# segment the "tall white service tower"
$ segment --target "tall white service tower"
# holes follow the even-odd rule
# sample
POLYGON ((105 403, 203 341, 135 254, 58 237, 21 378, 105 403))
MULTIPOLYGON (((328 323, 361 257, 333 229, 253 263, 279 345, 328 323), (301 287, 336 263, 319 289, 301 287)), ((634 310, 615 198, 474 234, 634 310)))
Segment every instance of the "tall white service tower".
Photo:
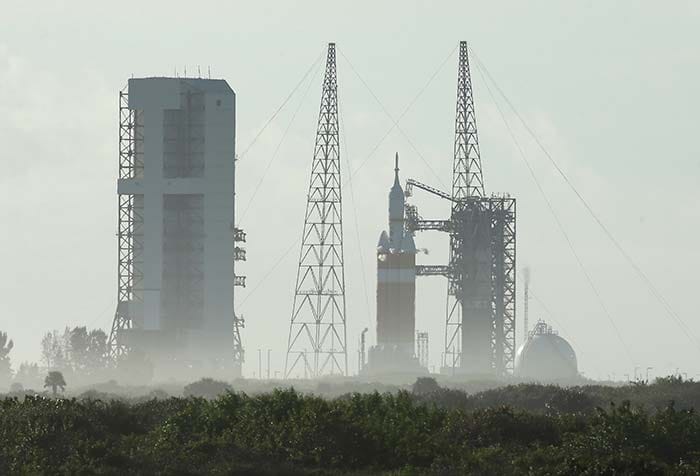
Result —
POLYGON ((240 363, 234 357, 234 261, 243 251, 235 246, 234 234, 241 231, 234 228, 235 138, 235 94, 225 80, 156 77, 131 79, 128 83, 128 107, 131 118, 131 169, 128 174, 119 173, 118 192, 120 199, 120 221, 122 203, 131 202, 130 227, 119 227, 128 231, 130 241, 120 238, 120 287, 124 281, 122 274, 130 274, 130 289, 121 291, 111 343, 117 354, 136 350, 144 353, 154 365, 156 373, 181 375, 192 369, 212 374, 240 373, 240 363), (122 241, 130 248, 130 262, 122 263, 122 241))

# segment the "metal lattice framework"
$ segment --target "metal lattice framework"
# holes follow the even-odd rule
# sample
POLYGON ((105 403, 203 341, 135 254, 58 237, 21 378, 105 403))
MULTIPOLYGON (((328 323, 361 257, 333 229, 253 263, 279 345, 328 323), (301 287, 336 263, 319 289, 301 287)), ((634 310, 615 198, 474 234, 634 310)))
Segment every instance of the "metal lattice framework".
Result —
MULTIPOLYGON (((453 203, 451 220, 454 221, 466 202, 472 198, 479 198, 485 196, 479 145, 468 55, 468 49, 466 41, 460 41, 455 122, 455 133, 453 167, 452 192, 453 203)), ((458 298, 457 292, 460 288, 459 276, 454 275, 448 278, 448 286, 446 310, 444 365, 453 368, 458 365, 462 358, 461 347, 462 317, 463 313, 462 300, 458 298)), ((459 252, 461 245, 458 235, 450 234, 450 265, 455 266, 460 259, 459 252)))
POLYGON ((462 349, 469 340, 463 325, 463 319, 479 318, 490 319, 490 343, 488 331, 480 342, 488 345, 490 368, 494 373, 501 375, 513 370, 515 343, 515 198, 485 195, 467 47, 466 42, 460 42, 453 168, 452 194, 447 193, 413 180, 407 182, 407 194, 415 187, 452 202, 450 220, 422 219, 414 205, 406 205, 407 226, 412 231, 442 231, 450 234, 449 265, 417 265, 416 273, 420 276, 445 276, 448 281, 443 369, 475 369, 462 349))
POLYGON ((418 331, 416 333, 416 354, 418 358, 420 366, 427 369, 429 366, 429 336, 428 332, 418 331))
POLYGON ((516 272, 516 202, 514 198, 508 197, 491 197, 489 201, 491 222, 490 227, 492 262, 491 274, 492 294, 491 310, 492 314, 492 333, 493 367, 497 374, 502 375, 513 370, 515 355, 516 272))
POLYGON ((329 43, 328 48, 321 103, 311 173, 292 313, 285 366, 285 378, 292 376, 303 367, 303 375, 313 377, 329 374, 347 375, 346 318, 342 215, 341 177, 335 43, 329 43))
MULTIPOLYGON (((245 354, 240 332, 245 328, 245 320, 243 316, 239 315, 234 312, 233 343, 233 357, 234 365, 240 368, 245 360, 245 354)), ((246 250, 239 246, 234 246, 234 286, 238 285, 245 287, 245 276, 235 275, 235 261, 246 261, 246 250)), ((233 239, 234 243, 246 243, 246 233, 240 228, 234 227, 233 232, 233 239)))
MULTIPOLYGON (((141 268, 143 253, 142 240, 138 238, 143 236, 143 195, 120 194, 118 198, 118 222, 117 226, 118 250, 118 295, 117 306, 108 343, 108 350, 111 358, 115 360, 127 351, 126 347, 120 342, 119 333, 134 326, 131 308, 142 301, 143 276, 141 268)), ((127 91, 121 91, 119 95, 119 180, 143 177, 143 159, 142 150, 143 135, 137 111, 129 108, 127 91)))
MULTIPOLYGON (((448 280, 449 302, 452 320, 447 320, 445 350, 443 357, 443 368, 455 371, 464 365, 462 347, 464 339, 462 321, 464 304, 468 304, 468 309, 482 309, 489 314, 491 325, 490 330, 491 368, 497 374, 501 375, 513 370, 515 348, 516 236, 516 202, 514 198, 493 196, 486 198, 474 198, 450 220, 424 220, 418 213, 414 205, 407 205, 407 226, 410 231, 439 231, 450 233, 452 250, 450 265, 416 265, 416 276, 445 276, 448 280), (475 240, 475 227, 469 223, 484 227, 482 238, 475 240), (486 290, 482 295, 465 292, 467 287, 486 290), (467 219, 474 216, 483 217, 479 220, 467 219), (481 256, 473 252, 482 249, 481 256)), ((441 198, 454 201, 449 195, 413 181, 413 185, 441 198)))
POLYGON ((454 150, 452 190, 452 197, 456 199, 454 207, 457 207, 459 203, 471 197, 485 197, 481 160, 477 132, 475 111, 469 64, 467 43, 463 40, 460 44, 458 71, 454 150))

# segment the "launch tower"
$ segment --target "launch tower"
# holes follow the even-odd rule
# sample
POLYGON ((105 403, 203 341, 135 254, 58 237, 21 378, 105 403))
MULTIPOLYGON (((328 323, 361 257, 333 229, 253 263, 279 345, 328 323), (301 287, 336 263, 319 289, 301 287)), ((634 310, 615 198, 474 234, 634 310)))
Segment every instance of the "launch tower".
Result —
POLYGON ((419 276, 446 276, 448 283, 445 340, 442 371, 449 374, 502 375, 513 371, 515 337, 515 199, 509 196, 486 196, 483 179, 467 47, 466 42, 461 42, 459 57, 452 188, 449 194, 413 180, 407 182, 406 195, 410 195, 413 186, 451 202, 451 214, 448 220, 423 220, 414 204, 407 206, 407 225, 413 231, 435 230, 448 233, 450 240, 449 265, 418 265, 415 272, 419 276))

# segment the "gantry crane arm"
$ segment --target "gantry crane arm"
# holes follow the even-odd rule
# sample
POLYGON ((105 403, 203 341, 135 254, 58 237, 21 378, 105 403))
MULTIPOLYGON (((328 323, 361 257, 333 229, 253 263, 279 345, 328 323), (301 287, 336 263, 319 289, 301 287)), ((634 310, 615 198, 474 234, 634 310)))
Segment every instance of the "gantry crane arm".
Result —
POLYGON ((416 265, 416 276, 440 276, 451 277, 453 273, 452 268, 448 265, 416 265))
POLYGON ((412 189, 414 186, 437 196, 444 199, 451 201, 455 201, 451 196, 451 195, 440 190, 417 181, 413 179, 408 179, 406 183, 405 194, 407 196, 412 196, 412 189))

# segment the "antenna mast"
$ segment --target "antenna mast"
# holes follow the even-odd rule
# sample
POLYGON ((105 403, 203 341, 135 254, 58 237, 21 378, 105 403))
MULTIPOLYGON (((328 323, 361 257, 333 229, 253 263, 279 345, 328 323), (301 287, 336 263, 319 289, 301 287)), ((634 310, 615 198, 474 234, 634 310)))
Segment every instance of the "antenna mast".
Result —
POLYGON ((292 313, 285 366, 285 379, 303 367, 303 374, 315 377, 326 374, 347 375, 346 326, 346 317, 342 217, 341 179, 335 43, 329 43, 311 174, 292 313))

